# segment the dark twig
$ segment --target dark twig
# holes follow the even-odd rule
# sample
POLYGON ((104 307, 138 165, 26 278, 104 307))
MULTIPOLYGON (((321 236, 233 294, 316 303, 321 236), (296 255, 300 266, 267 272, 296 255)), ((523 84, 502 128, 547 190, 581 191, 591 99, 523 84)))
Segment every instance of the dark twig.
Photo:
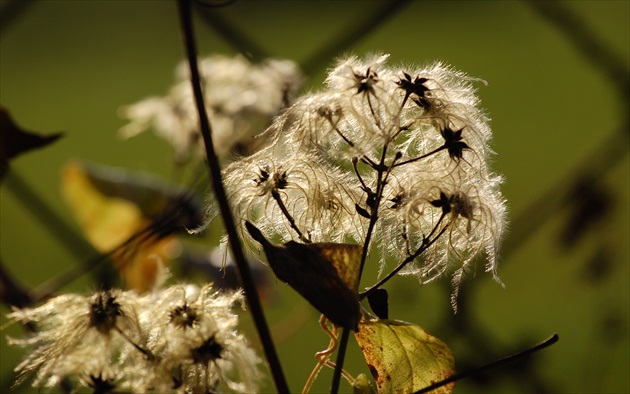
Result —
POLYGON ((33 1, 11 0, 6 2, 5 2, 1 9, 0 14, 0 33, 4 34, 8 28, 12 25, 24 15, 27 8, 32 7, 37 2, 33 1))
POLYGON ((445 385, 470 376, 476 375, 491 369, 505 365, 532 354, 556 343, 559 339, 558 334, 553 334, 551 337, 541 343, 536 345, 531 348, 490 363, 474 369, 455 374, 448 378, 415 392, 415 394, 421 394, 429 392, 445 385))
MULTIPOLYGON (((448 229, 448 226, 444 226, 442 229, 433 239, 429 240, 429 237, 418 249, 418 250, 404 260, 386 276, 379 281, 374 285, 359 294, 360 299, 362 299, 378 289, 393 277, 401 270, 412 261, 416 259, 420 254, 424 253, 435 241, 441 237, 444 232, 448 229)), ((437 229, 437 224, 434 229, 431 234, 437 229)), ((440 217, 440 222, 442 219, 440 217)))
POLYGON ((8 305, 14 306, 20 308, 26 307, 32 304, 32 300, 28 293, 9 273, 4 267, 4 264, 0 260, 0 300, 8 305))
POLYGON ((613 88, 627 101, 630 97, 630 75, 623 59, 611 50, 602 39, 573 12, 567 6, 560 2, 540 1, 530 0, 526 3, 547 20, 564 35, 567 39, 582 55, 597 70, 608 78, 613 88))
MULTIPOLYGON (((360 281, 369 252, 373 232, 377 221, 384 188, 387 177, 399 155, 398 154, 390 166, 384 164, 387 157, 387 143, 383 148, 378 165, 371 167, 377 171, 376 184, 376 192, 371 192, 366 185, 367 204, 370 209, 369 216, 370 220, 364 242, 358 276, 358 280, 360 281)), ((339 388, 345 355, 349 336, 349 329, 343 328, 333 376, 331 388, 331 394, 337 394, 339 388)), ((356 164, 353 159, 353 163, 356 172, 356 164)), ((358 170, 357 175, 362 183, 358 170)))
POLYGON ((217 13, 215 9, 201 9, 200 14, 208 25, 212 27, 224 40, 240 53, 253 62, 259 62, 269 57, 268 53, 263 49, 253 40, 240 31, 223 16, 217 13))
POLYGON ((200 123, 201 133, 203 138, 214 194, 219 206, 224 226, 227 233, 233 257, 239 272, 239 278, 242 286, 271 371, 278 393, 290 393, 278 358, 262 308, 255 283, 248 263, 244 255, 236 229, 222 181, 220 165, 214 150, 210 123, 206 111, 201 88, 199 72, 197 62, 196 45, 193 30, 191 0, 179 0, 178 5, 185 50, 190 69, 190 76, 200 123))
POLYGON ((278 205, 281 211, 289 223, 291 227, 297 234, 300 240, 305 243, 310 243, 311 241, 303 235, 303 234, 296 224, 294 219, 289 212, 284 203, 278 191, 274 190, 270 193, 278 205))
POLYGON ((341 379, 340 378, 342 373, 343 367, 343 362, 345 359, 345 355, 350 335, 351 329, 343 328, 341 332, 341 337, 339 341, 339 344, 337 357, 337 361, 335 365, 331 387, 331 394, 335 394, 338 393, 341 379))
POLYGON ((95 254, 95 249, 80 235, 59 215, 53 210, 47 202, 40 198, 34 189, 13 169, 7 173, 7 175, 2 184, 15 196, 16 201, 24 206, 25 211, 36 217, 39 223, 51 233, 68 252, 72 253, 75 258, 80 259, 84 259, 86 255, 95 254))
MULTIPOLYGON (((383 7, 376 9, 373 14, 363 20, 347 32, 337 35, 330 44, 320 50, 315 52, 306 60, 302 64, 302 68, 306 75, 312 75, 319 70, 323 69, 330 61, 341 53, 347 50, 355 43, 359 41, 376 28, 393 16, 405 5, 411 0, 397 0, 385 2, 383 7)), ((368 3, 359 3, 363 5, 368 3)))
MULTIPOLYGON (((99 253, 84 261, 83 264, 74 266, 41 284, 29 293, 33 301, 38 302, 43 300, 49 297, 60 288, 67 285, 84 274, 96 268, 106 261, 113 261, 118 254, 125 251, 125 249, 140 245, 144 242, 150 240, 151 237, 158 236, 157 232, 151 227, 141 230, 133 234, 127 239, 117 246, 106 253, 99 253)), ((103 285, 99 284, 100 288, 105 288, 103 285)))
MULTIPOLYGON (((12 169, 5 178, 3 184, 16 197, 16 201, 20 202, 26 209, 25 210, 35 217, 49 233, 57 239, 61 245, 77 259, 84 262, 84 267, 76 270, 92 269, 91 260, 86 260, 86 256, 99 254, 97 250, 91 245, 69 225, 50 207, 48 203, 38 196, 34 189, 12 169)), ((112 280, 115 276, 113 266, 109 265, 103 265, 93 274, 96 280, 102 288, 108 288, 112 286, 112 280)))

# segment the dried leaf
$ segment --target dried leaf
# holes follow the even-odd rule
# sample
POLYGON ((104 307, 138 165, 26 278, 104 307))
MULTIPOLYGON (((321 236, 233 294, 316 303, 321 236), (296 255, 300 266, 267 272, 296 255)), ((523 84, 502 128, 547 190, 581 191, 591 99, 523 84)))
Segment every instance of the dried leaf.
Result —
POLYGON ((0 178, 4 176, 9 166, 9 160, 22 153, 27 151, 45 146, 57 140, 62 134, 58 133, 43 136, 23 129, 15 123, 8 112, 5 108, 0 107, 0 178))
POLYGON ((272 245, 255 226, 247 221, 246 226, 251 236, 263 246, 270 266, 278 278, 287 283, 337 326, 348 328, 356 330, 358 326, 360 306, 357 292, 359 276, 359 268, 362 250, 362 246, 351 244, 321 243, 302 244, 292 241, 279 246, 272 245))
MULTIPOLYGON (((443 342, 429 334, 419 326, 404 322, 389 320, 360 321, 359 331, 355 332, 355 336, 377 385, 378 393, 412 393, 444 379, 454 374, 454 360, 450 350, 443 342)), ((454 386, 454 382, 435 389, 434 393, 450 394, 454 386)))
POLYGON ((174 242, 173 231, 166 231, 167 226, 156 228, 154 218, 147 217, 137 203, 121 197, 103 193, 83 166, 77 163, 70 163, 64 169, 62 176, 62 194, 75 215, 87 238, 100 252, 107 253, 116 250, 112 258, 121 276, 128 288, 142 292, 151 288, 159 276, 159 264, 169 260, 176 246, 174 242), (125 244, 120 249, 116 247, 125 244))
POLYGON ((368 298, 368 302, 373 312, 381 319, 389 319, 388 310, 388 293, 386 289, 379 288, 369 293, 367 297, 368 298))
POLYGON ((176 228, 170 231, 180 231, 186 228, 195 228, 201 225, 203 214, 203 206, 191 193, 169 184, 164 180, 147 173, 134 173, 124 169, 82 162, 80 165, 89 182, 104 195, 122 199, 132 203, 141 210, 143 216, 149 218, 155 218, 161 215, 166 211, 173 215, 172 223, 176 228), (176 210, 171 212, 172 207, 176 210))

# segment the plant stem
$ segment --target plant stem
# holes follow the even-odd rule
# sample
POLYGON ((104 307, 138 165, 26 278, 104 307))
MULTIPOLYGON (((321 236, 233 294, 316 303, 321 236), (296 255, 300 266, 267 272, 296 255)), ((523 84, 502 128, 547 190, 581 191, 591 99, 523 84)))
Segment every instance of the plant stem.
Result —
POLYGON ((421 160, 425 158, 443 150, 447 148, 447 146, 446 145, 442 145, 432 151, 418 157, 414 158, 401 162, 395 164, 394 167, 405 165, 414 162, 421 160))
POLYGON ((284 204, 278 191, 274 190, 271 193, 274 200, 275 200, 284 216, 288 220, 291 227, 297 234, 300 240, 305 243, 310 243, 311 241, 305 237, 297 226, 294 219, 289 212, 284 204))
POLYGON ((559 339, 558 334, 553 334, 550 338, 528 349, 506 357, 482 366, 469 371, 466 371, 452 375, 448 378, 433 384, 413 393, 415 394, 422 394, 430 392, 438 388, 466 377, 476 375, 485 371, 507 364, 541 350, 556 343, 559 339))
POLYGON ((10 306, 14 306, 20 308, 26 307, 32 304, 32 299, 29 294, 9 273, 5 268, 1 260, 0 261, 0 300, 10 306))
MULTIPOLYGON (((11 191, 15 197, 16 201, 23 205, 27 212, 37 219, 38 223, 48 230, 50 234, 58 240, 60 245, 64 246, 66 250, 79 260, 83 261, 83 266, 74 268, 74 270, 84 272, 88 269, 92 269, 91 259, 85 262, 85 256, 101 254, 79 234, 42 198, 37 193, 15 170, 11 170, 3 181, 3 185, 11 191)), ((113 266, 101 266, 99 270, 94 273, 95 281, 103 288, 108 288, 113 286, 113 280, 116 276, 113 266)), ((55 287, 52 291, 58 290, 55 287)))
POLYGON ((289 393, 289 389, 267 325, 250 267, 244 255, 236 229, 222 181, 220 166, 213 145, 210 125, 204 103, 197 63, 196 46, 193 32, 191 2, 190 0, 178 0, 178 6, 185 49, 190 69, 190 76, 199 118, 201 132, 204 142, 213 190, 220 209, 222 219, 227 233, 232 254, 238 270, 240 282, 244 290, 249 307, 268 362, 278 393, 289 393))
POLYGON ((435 238, 423 244, 416 252, 409 256, 395 268, 385 277, 368 289, 359 294, 359 298, 360 300, 364 298, 374 291, 379 288, 388 281, 403 268, 412 261, 429 248, 446 230, 448 226, 445 226, 438 234, 435 238))
MULTIPOLYGON (((368 254, 372 236, 378 217, 378 212, 382 198, 383 190, 387 176, 392 167, 384 165, 387 154, 387 143, 383 148, 379 164, 371 167, 377 171, 377 180, 376 191, 374 194, 374 200, 370 207, 370 220, 367 231, 362 253, 358 276, 360 281, 368 254)), ((331 394, 337 394, 339 388, 345 355, 350 333, 349 329, 343 327, 339 345, 339 349, 336 361, 331 388, 331 394)), ((355 164, 355 170, 361 182, 363 182, 355 164)))
POLYGON ((343 367, 343 362, 345 358, 345 355, 350 334, 350 329, 342 328, 341 338, 339 342, 339 348, 336 361, 335 368, 333 374, 333 378, 331 386, 331 394, 337 394, 339 389, 343 367))

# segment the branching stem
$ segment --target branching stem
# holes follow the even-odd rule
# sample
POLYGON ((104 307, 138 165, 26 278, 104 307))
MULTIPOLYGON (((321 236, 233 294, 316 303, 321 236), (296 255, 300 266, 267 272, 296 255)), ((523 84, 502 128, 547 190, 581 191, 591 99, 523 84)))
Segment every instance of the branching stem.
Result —
MULTIPOLYGON (((429 248, 435 241, 441 237, 448 227, 449 226, 444 226, 440 231, 433 239, 427 238, 424 239, 429 241, 423 242, 421 246, 414 253, 409 256, 404 260, 386 276, 376 283, 376 284, 364 291, 359 294, 359 298, 362 299, 364 298, 387 282, 408 264, 429 248)), ((435 226, 431 234, 433 234, 438 225, 435 226)))
POLYGON ((301 231, 297 226, 294 219, 289 212, 284 203, 278 191, 274 190, 271 193, 274 200, 275 200, 286 219, 288 220, 291 227, 297 234, 301 241, 305 243, 311 243, 310 239, 306 238, 301 231))
MULTIPOLYGON (((387 155, 388 144, 386 143, 383 148, 381 155, 380 161, 377 166, 371 165, 377 172, 376 192, 372 193, 368 187, 365 191, 368 195, 368 198, 373 200, 367 203, 370 208, 370 219, 363 247, 361 260, 358 277, 360 281, 369 250, 372 236, 378 217, 378 212, 381 202, 384 188, 386 183, 386 179, 394 165, 395 162, 400 156, 397 154, 390 165, 386 167, 385 162, 387 155)), ((350 334, 350 329, 343 328, 339 344, 339 348, 331 388, 331 394, 337 394, 343 369, 343 364, 350 334)), ((355 170, 359 179, 363 182, 355 166, 355 170)))
MULTIPOLYGON (((333 129, 351 148, 355 148, 355 144, 348 138, 344 135, 342 131, 338 128, 337 124, 332 121, 331 117, 327 116, 326 118, 329 122, 333 129)), ((371 166, 372 168, 376 168, 377 164, 371 159, 365 155, 361 154, 360 160, 371 166)))
POLYGON ((394 167, 402 166, 403 165, 418 161, 428 157, 441 151, 447 148, 446 144, 445 144, 426 154, 410 159, 395 164, 394 167))
POLYGON ((126 334, 117 326, 114 326, 115 330, 130 344, 144 356, 147 360, 151 361, 155 359, 155 355, 150 351, 142 347, 136 343, 126 334))

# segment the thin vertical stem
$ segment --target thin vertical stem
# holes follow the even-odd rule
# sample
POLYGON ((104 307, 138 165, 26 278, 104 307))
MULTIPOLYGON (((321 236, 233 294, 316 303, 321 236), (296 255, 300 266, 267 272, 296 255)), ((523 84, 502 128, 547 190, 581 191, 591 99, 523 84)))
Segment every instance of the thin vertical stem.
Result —
MULTIPOLYGON (((380 161, 377 167, 377 182, 376 191, 374 194, 374 200, 370 207, 370 220, 363 248, 359 271, 359 279, 360 281, 368 254, 372 236, 378 217, 378 212, 382 198, 384 183, 384 175, 386 178, 392 166, 386 167, 385 162, 387 154, 387 145, 383 147, 380 161)), ((331 394, 337 394, 340 384, 344 360, 350 334, 350 330, 343 327, 339 345, 339 349, 336 361, 331 388, 331 394)))
POLYGON ((213 190, 220 209, 222 219, 227 233, 232 254, 238 269, 240 283, 244 290, 248 304, 266 356, 278 393, 289 393, 289 389, 276 352, 262 308, 251 270, 243 252, 222 181, 220 165, 214 149, 211 132, 211 128, 205 108, 197 63, 196 46, 193 32, 191 2, 190 0, 178 0, 179 13, 185 49, 189 64, 191 81, 207 158, 213 190))
POLYGON ((333 374, 333 378, 331 386, 331 394, 337 394, 339 389, 345 356, 350 334, 350 329, 346 328, 342 329, 341 337, 339 343, 339 348, 336 361, 335 368, 333 374))

